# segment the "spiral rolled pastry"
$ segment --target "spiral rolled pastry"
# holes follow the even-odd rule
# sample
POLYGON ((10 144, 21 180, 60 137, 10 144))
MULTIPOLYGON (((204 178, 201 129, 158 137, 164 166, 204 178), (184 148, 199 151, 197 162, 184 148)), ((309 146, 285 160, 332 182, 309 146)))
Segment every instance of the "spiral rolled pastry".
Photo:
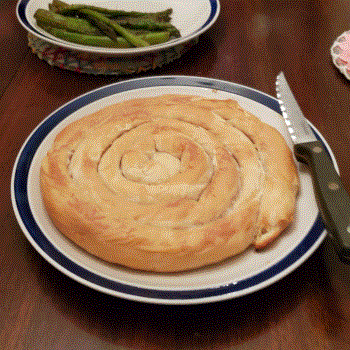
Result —
POLYGON ((161 272, 182 271, 216 263, 241 252, 251 245, 261 249, 277 237, 293 219, 299 183, 296 167, 290 150, 280 133, 239 106, 236 101, 207 99, 198 96, 178 95, 162 95, 157 97, 129 100, 106 107, 67 126, 58 134, 41 167, 41 185, 43 200, 48 214, 59 231, 86 251, 106 261, 137 269, 161 272))

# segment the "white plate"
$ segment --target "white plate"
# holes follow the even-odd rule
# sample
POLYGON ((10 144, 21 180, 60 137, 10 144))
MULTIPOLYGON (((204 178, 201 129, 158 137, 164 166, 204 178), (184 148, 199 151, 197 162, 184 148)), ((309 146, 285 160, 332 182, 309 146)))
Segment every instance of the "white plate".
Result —
POLYGON ((76 0, 67 0, 66 2, 72 4, 82 3, 95 5, 108 8, 116 8, 124 10, 146 11, 151 12, 164 10, 171 7, 173 10, 171 23, 178 28, 181 34, 180 38, 158 45, 154 45, 144 48, 137 48, 123 49, 86 46, 68 42, 54 37, 36 25, 36 21, 34 17, 35 11, 40 8, 48 9, 48 5, 53 0, 18 0, 16 12, 18 20, 26 30, 41 39, 52 44, 72 50, 107 55, 140 55, 151 52, 168 49, 178 45, 182 45, 196 38, 210 28, 215 22, 218 17, 220 10, 220 5, 219 0, 129 0, 108 1, 76 0))
MULTIPOLYGON (((163 76, 130 80, 106 86, 83 95, 62 106, 46 118, 30 135, 19 152, 13 171, 11 189, 14 210, 22 230, 35 249, 53 266, 78 282, 105 293, 124 298, 139 301, 164 304, 186 304, 210 302, 232 298, 248 294, 263 288, 279 280, 295 269, 310 256, 322 241, 326 233, 316 205, 311 177, 305 167, 299 166, 301 188, 297 203, 296 216, 293 223, 272 246, 260 252, 250 249, 240 255, 215 266, 178 274, 161 274, 140 272, 103 262, 78 248, 57 231, 51 223, 43 206, 39 183, 39 171, 41 161, 52 143, 55 136, 63 127, 74 120, 110 104, 120 101, 140 97, 153 96, 165 93, 194 94, 209 98, 230 98, 238 100, 242 106, 279 130, 291 147, 290 139, 280 112, 279 104, 275 98, 251 88, 223 81, 196 77, 174 76, 163 76)), ((335 163, 331 150, 318 131, 313 128, 316 135, 324 144, 335 163)))

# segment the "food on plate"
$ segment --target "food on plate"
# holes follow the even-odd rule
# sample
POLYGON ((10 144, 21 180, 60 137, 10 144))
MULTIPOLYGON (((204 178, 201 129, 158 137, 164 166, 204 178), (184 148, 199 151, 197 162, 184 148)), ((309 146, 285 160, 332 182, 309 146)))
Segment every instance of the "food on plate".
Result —
POLYGON ((44 9, 40 8, 34 13, 34 17, 38 26, 57 38, 67 41, 83 45, 117 48, 145 47, 162 43, 180 37, 180 32, 171 22, 172 9, 168 9, 158 12, 142 12, 118 10, 113 10, 101 7, 82 4, 68 4, 59 0, 54 0, 49 5, 49 9, 44 9))
POLYGON ((251 246, 260 249, 276 239, 293 220, 299 184, 298 174, 292 153, 281 134, 275 129, 244 109, 234 100, 209 99, 193 95, 166 94, 157 96, 127 100, 110 105, 70 123, 59 132, 42 163, 40 178, 43 201, 49 216, 59 231, 80 247, 103 260, 136 269, 159 272, 173 272, 187 270, 218 263, 244 251, 251 246))

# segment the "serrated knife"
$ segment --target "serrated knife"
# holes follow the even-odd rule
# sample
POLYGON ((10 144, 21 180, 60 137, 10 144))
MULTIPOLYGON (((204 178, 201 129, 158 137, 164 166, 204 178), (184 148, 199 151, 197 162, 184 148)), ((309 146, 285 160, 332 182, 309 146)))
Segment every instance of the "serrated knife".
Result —
POLYGON ((312 175, 315 191, 317 203, 324 223, 328 233, 334 244, 337 252, 340 258, 343 262, 350 263, 350 198, 344 187, 331 159, 327 151, 323 145, 316 137, 301 110, 288 84, 283 72, 278 74, 276 81, 276 91, 281 110, 289 132, 294 145, 294 152, 297 160, 308 165, 312 175))

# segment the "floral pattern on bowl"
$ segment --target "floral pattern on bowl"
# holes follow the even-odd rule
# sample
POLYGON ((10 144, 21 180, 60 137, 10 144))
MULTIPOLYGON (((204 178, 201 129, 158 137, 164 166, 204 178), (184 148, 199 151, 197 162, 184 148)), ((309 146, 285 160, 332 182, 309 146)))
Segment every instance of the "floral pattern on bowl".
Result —
POLYGON ((339 36, 334 42, 331 48, 331 53, 333 62, 338 69, 344 74, 346 78, 350 80, 350 31, 346 31, 339 36))
POLYGON ((145 54, 127 57, 115 56, 106 56, 93 53, 77 51, 72 50, 53 44, 41 39, 28 32, 28 44, 34 54, 51 65, 64 69, 74 71, 80 73, 111 75, 121 75, 136 74, 160 67, 173 61, 179 58, 193 46, 198 42, 198 38, 176 46, 162 50, 145 54))

